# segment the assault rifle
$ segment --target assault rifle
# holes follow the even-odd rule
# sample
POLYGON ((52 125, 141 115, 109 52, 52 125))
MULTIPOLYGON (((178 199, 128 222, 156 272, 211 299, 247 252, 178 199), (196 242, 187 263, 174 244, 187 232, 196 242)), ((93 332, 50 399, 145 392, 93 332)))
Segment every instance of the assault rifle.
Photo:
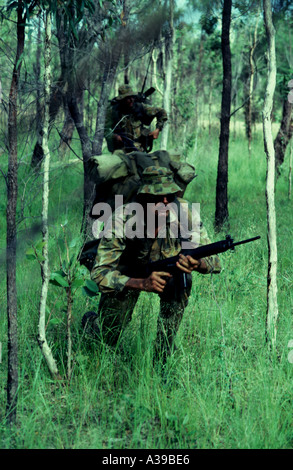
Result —
POLYGON ((136 97, 136 101, 142 103, 146 102, 147 98, 151 95, 156 91, 154 87, 150 87, 145 93, 143 90, 144 87, 143 87, 141 92, 138 92, 137 96, 136 97))
POLYGON ((189 275, 189 281, 186 273, 179 269, 176 265, 177 261, 179 261, 179 255, 182 254, 186 256, 190 255, 193 258, 197 260, 217 254, 225 252, 229 250, 234 250, 235 246, 248 243, 260 239, 260 235, 255 237, 234 243, 234 242, 230 235, 227 235, 225 240, 223 240, 213 243, 205 245, 192 249, 182 249, 178 255, 165 259, 147 263, 145 270, 145 277, 147 277, 153 272, 164 271, 169 273, 173 276, 171 279, 167 279, 167 284, 164 289, 164 292, 161 296, 166 299, 171 297, 180 298, 181 295, 188 286, 190 279, 189 275))
MULTIPOLYGON (((159 271, 169 272, 173 277, 169 279, 161 297, 167 299, 175 296, 179 298, 186 288, 188 283, 188 279, 186 273, 179 269, 176 265, 176 263, 179 259, 179 253, 178 255, 158 261, 146 263, 146 266, 141 267, 137 265, 125 270, 124 274, 125 274, 131 277, 138 277, 147 278, 152 272, 159 271)), ((230 235, 227 235, 225 240, 223 240, 193 249, 182 249, 180 253, 186 256, 189 255, 195 259, 199 259, 228 251, 229 249, 234 251, 235 246, 248 243, 262 238, 259 236, 234 243, 234 242, 230 235)), ((96 239, 86 243, 78 258, 81 265, 85 265, 90 272, 93 267, 100 239, 96 240, 96 239)))
POLYGON ((189 255, 193 258, 198 260, 210 256, 228 251, 229 249, 234 251, 235 246, 248 243, 256 240, 261 238, 258 236, 244 240, 234 243, 234 242, 230 235, 227 235, 225 240, 223 240, 213 243, 205 245, 192 249, 182 249, 178 255, 168 258, 161 260, 150 262, 146 265, 147 277, 154 271, 165 271, 171 273, 171 274, 180 271, 176 264, 179 259, 179 255, 182 254, 185 256, 189 255))

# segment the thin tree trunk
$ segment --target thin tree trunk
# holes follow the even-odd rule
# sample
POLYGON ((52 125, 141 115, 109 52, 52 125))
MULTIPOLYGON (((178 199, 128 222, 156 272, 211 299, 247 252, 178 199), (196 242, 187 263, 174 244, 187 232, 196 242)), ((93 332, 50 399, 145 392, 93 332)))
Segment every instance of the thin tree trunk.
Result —
POLYGON ((201 32, 200 45, 198 55, 198 62, 196 71, 195 90, 196 88, 195 95, 195 110, 194 125, 196 132, 196 137, 198 134, 198 116, 199 112, 198 105, 200 96, 202 89, 202 62, 204 50, 205 35, 204 35, 203 31, 201 32))
MULTIPOLYGON (((101 92, 97 110, 96 127, 92 148, 92 155, 99 155, 102 153, 105 125, 105 119, 110 92, 113 85, 116 73, 122 50, 122 42, 120 39, 112 49, 112 53, 107 55, 103 77, 101 92)), ((96 192, 96 186, 89 176, 88 167, 88 163, 84 161, 84 201, 83 224, 83 232, 85 237, 93 235, 91 233, 90 213, 94 200, 96 192)))
POLYGON ((122 19, 122 26, 116 40, 115 39, 114 44, 110 44, 110 50, 106 51, 105 58, 105 64, 102 82, 101 92, 97 110, 96 126, 92 149, 92 155, 99 155, 102 153, 102 149, 105 126, 105 120, 109 95, 114 82, 119 61, 122 53, 124 53, 124 63, 125 67, 124 72, 124 83, 129 84, 128 68, 129 64, 129 52, 127 48, 127 41, 126 39, 128 35, 127 26, 129 15, 128 0, 123 0, 123 9, 121 17, 122 19))
POLYGON ((68 106, 70 112, 79 136, 82 151, 84 176, 84 194, 83 213, 83 217, 81 229, 81 233, 86 237, 91 234, 89 232, 90 227, 89 220, 89 215, 95 195, 95 186, 89 175, 88 164, 92 154, 92 144, 86 130, 84 123, 83 100, 81 100, 80 106, 78 105, 75 92, 74 91, 74 83, 69 80, 69 90, 67 98, 68 106))
POLYGON ((270 0, 263 0, 264 20, 268 44, 268 71, 267 84, 263 112, 263 122, 264 144, 267 160, 266 189, 267 217, 268 243, 268 264, 267 287, 267 339, 270 347, 274 350, 276 345, 276 338, 278 313, 277 292, 277 250, 276 227, 275 196, 275 156, 272 133, 271 116, 273 105, 273 100, 276 82, 276 67, 275 44, 275 31, 272 20, 272 9, 270 0))
MULTIPOLYGON (((173 56, 174 34, 173 16, 174 14, 174 0, 169 0, 170 4, 170 11, 169 30, 166 37, 165 42, 165 65, 164 76, 165 74, 164 83, 164 89, 163 106, 166 111, 169 118, 171 114, 171 96, 172 78, 173 56)), ((165 124, 161 134, 161 149, 166 150, 168 145, 168 140, 170 125, 169 119, 165 124)))
MULTIPOLYGON (((123 49, 124 61, 124 84, 129 84, 129 51, 127 41, 125 41, 123 49)), ((127 27, 129 16, 128 0, 123 0, 123 11, 122 16, 123 14, 122 24, 124 28, 128 28, 127 27)))
POLYGON ((41 15, 39 15, 38 22, 37 48, 36 54, 35 77, 35 81, 37 85, 36 100, 36 125, 37 141, 35 146, 31 163, 31 166, 36 166, 41 160, 43 156, 41 147, 42 141, 42 116, 41 93, 41 82, 40 84, 41 66, 40 60, 41 54, 41 15))
POLYGON ((43 164, 43 184, 42 207, 43 257, 44 259, 41 263, 41 268, 42 284, 39 311, 38 342, 51 374, 54 379, 60 378, 57 365, 49 345, 46 338, 45 328, 46 308, 47 297, 50 274, 49 269, 48 242, 49 237, 48 228, 49 183, 50 153, 48 145, 49 123, 49 107, 50 95, 51 73, 51 16, 50 12, 46 12, 45 17, 45 47, 44 51, 45 61, 44 86, 45 104, 43 130, 42 148, 44 153, 43 164))
POLYGON ((249 52, 249 68, 248 91, 247 103, 245 108, 246 128, 246 133, 248 141, 248 146, 249 156, 251 156, 252 129, 252 98, 254 86, 254 73, 255 75, 254 59, 253 57, 257 42, 257 32, 259 16, 259 11, 257 12, 257 18, 254 31, 252 44, 251 44, 249 52))
POLYGON ((92 151, 94 155, 100 155, 102 152, 102 147, 104 135, 105 125, 105 119, 109 96, 114 80, 116 73, 122 50, 122 41, 120 36, 119 40, 115 42, 112 46, 110 51, 106 55, 106 60, 103 77, 100 97, 97 109, 96 127, 95 132, 92 151))
POLYGON ((201 71, 202 63, 204 48, 204 34, 202 30, 201 35, 200 44, 198 56, 198 63, 196 71, 196 75, 195 84, 196 88, 195 97, 195 108, 194 121, 195 135, 195 139, 193 149, 193 155, 197 154, 198 135, 199 127, 199 99, 202 88, 202 82, 201 71))
POLYGON ((17 327, 17 298, 16 275, 16 247, 17 243, 16 218, 18 183, 17 141, 17 115, 18 85, 24 47, 25 33, 25 18, 23 18, 23 12, 22 1, 19 0, 17 12, 17 49, 12 78, 9 97, 8 133, 9 156, 7 182, 7 243, 6 247, 7 279, 7 305, 8 327, 8 369, 7 392, 7 413, 8 419, 11 424, 15 424, 17 411, 18 373, 18 350, 17 327))
POLYGON ((221 110, 221 126, 220 137, 219 154, 217 175, 216 196, 215 229, 220 230, 228 221, 228 161, 229 139, 230 114, 231 104, 231 79, 232 81, 231 64, 230 35, 231 12, 232 6, 232 0, 224 0, 222 19, 222 37, 221 42, 223 66, 223 84, 221 110))
MULTIPOLYGON (((182 51, 182 38, 179 38, 177 44, 176 59, 177 57, 176 63, 177 64, 173 66, 174 71, 173 78, 173 82, 172 105, 172 117, 173 129, 174 135, 178 135, 179 124, 178 123, 179 114, 177 111, 176 107, 177 93, 179 88, 180 90, 180 76, 182 68, 182 60, 183 56, 182 51)), ((184 148, 183 144, 181 148, 184 148)))
POLYGON ((163 93, 159 86, 157 79, 157 63, 159 52, 155 47, 152 52, 153 71, 153 74, 154 86, 161 96, 163 96, 163 93))
POLYGON ((212 118, 212 112, 213 94, 213 79, 210 84, 209 94, 208 103, 208 114, 209 120, 208 118, 209 126, 209 136, 211 136, 212 118))
MULTIPOLYGON (((56 12, 56 17, 58 17, 57 26, 58 24, 57 35, 59 46, 61 69, 61 73, 57 81, 54 85, 51 85, 51 89, 49 111, 49 135, 61 106, 64 104, 64 91, 67 81, 67 73, 68 69, 67 67, 68 59, 67 61, 68 51, 68 43, 66 35, 64 34, 63 19, 58 9, 56 12)), ((35 145, 32 157, 31 166, 34 168, 40 164, 44 156, 44 152, 42 146, 42 130, 43 124, 41 120, 39 127, 40 131, 37 135, 37 141, 35 145)))
MULTIPOLYGON (((56 117, 62 104, 63 100, 63 91, 65 83, 61 75, 55 86, 53 86, 51 90, 49 110, 50 119, 49 120, 49 135, 52 128, 56 117)), ((37 141, 35 145, 32 157, 31 164, 33 168, 37 167, 41 162, 44 156, 44 152, 42 146, 42 126, 43 128, 42 119, 42 114, 40 111, 37 119, 40 120, 38 127, 39 131, 37 134, 37 141)))
POLYGON ((278 177, 280 173, 280 166, 283 164, 285 156, 287 146, 291 139, 293 134, 293 121, 292 116, 293 104, 289 102, 286 95, 284 100, 283 105, 282 119, 278 133, 274 141, 275 160, 276 176, 278 177))
POLYGON ((66 105, 65 108, 65 118, 63 126, 61 133, 61 137, 58 150, 58 154, 60 158, 60 159, 64 159, 65 156, 68 151, 73 135, 75 127, 74 122, 66 105))

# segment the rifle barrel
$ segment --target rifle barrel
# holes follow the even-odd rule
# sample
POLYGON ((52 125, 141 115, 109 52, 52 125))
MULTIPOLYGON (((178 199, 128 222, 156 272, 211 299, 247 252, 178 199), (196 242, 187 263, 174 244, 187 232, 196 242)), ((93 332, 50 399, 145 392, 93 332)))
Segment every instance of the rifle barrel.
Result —
POLYGON ((235 246, 243 244, 254 241, 261 238, 260 236, 258 236, 245 240, 234 243, 233 242, 233 246, 235 246))

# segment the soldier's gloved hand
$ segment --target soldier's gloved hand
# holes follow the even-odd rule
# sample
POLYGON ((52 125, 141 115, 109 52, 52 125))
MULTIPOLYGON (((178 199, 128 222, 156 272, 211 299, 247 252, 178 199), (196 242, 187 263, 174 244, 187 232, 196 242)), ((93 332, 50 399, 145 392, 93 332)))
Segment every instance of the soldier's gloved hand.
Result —
POLYGON ((179 256, 179 261, 177 261, 176 266, 183 271, 187 273, 190 273, 195 270, 204 272, 206 268, 206 266, 203 260, 197 260, 191 257, 190 255, 186 256, 185 256, 181 254, 179 256))
POLYGON ((154 141, 155 140, 159 137, 160 130, 159 129, 155 129, 155 130, 151 132, 148 134, 149 136, 153 137, 154 141))
POLYGON ((171 274, 167 272, 153 272, 149 277, 143 280, 143 290, 147 291, 148 292, 153 292, 162 293, 167 283, 167 281, 163 278, 172 278, 171 274))

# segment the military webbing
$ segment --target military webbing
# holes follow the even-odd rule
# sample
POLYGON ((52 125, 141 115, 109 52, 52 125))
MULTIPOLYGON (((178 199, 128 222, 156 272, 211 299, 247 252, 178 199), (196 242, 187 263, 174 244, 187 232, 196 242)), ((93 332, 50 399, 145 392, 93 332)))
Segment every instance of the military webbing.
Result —
POLYGON ((158 167, 156 168, 160 167, 159 161, 158 160, 158 156, 154 154, 149 154, 149 155, 152 159, 154 163, 154 166, 158 167))
POLYGON ((134 175, 139 179, 140 179, 137 169, 135 160, 134 156, 130 153, 129 155, 128 153, 129 160, 130 158, 131 165, 133 172, 134 175))

